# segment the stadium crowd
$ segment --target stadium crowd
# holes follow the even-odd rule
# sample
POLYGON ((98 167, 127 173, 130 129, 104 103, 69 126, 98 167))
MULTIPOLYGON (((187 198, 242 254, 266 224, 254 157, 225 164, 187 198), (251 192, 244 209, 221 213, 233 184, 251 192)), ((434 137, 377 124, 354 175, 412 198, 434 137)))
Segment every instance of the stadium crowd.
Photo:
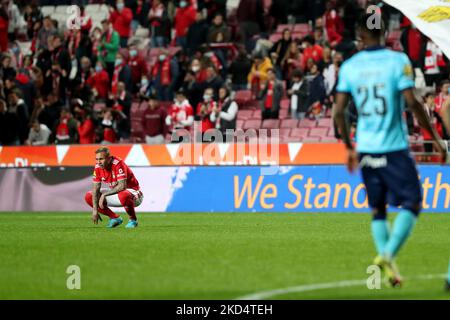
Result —
MULTIPOLYGON (((259 128, 265 120, 294 120, 281 127, 289 130, 289 124, 301 128, 300 123, 327 119, 331 127, 330 110, 333 104, 338 72, 342 63, 362 48, 355 34, 355 19, 368 5, 375 4, 381 10, 387 29, 386 45, 407 53, 415 69, 416 84, 423 89, 424 105, 442 137, 448 139, 438 112, 449 93, 449 62, 439 48, 398 11, 379 1, 351 0, 275 0, 237 0, 234 8, 224 0, 192 0, 172 1, 156 0, 78 1, 34 0, 30 2, 2 0, 0 10, 0 145, 25 145, 111 143, 127 142, 166 143, 170 134, 182 128, 192 131, 193 123, 198 122, 202 132, 211 129, 259 128), (63 21, 43 13, 43 7, 78 4, 80 19, 63 21), (108 10, 102 19, 88 7, 99 4, 108 10), (252 116, 258 120, 252 125, 252 116), (134 114, 136 108, 142 112, 134 114)), ((349 107, 348 121, 355 128, 357 113, 355 107, 349 107)), ((418 134, 411 115, 406 113, 411 135, 418 134)), ((305 136, 299 135, 285 141, 302 140, 305 136)), ((327 138, 339 138, 337 131, 327 138)), ((279 128, 281 122, 274 122, 273 128, 279 128)), ((425 131, 423 139, 429 139, 425 131)))

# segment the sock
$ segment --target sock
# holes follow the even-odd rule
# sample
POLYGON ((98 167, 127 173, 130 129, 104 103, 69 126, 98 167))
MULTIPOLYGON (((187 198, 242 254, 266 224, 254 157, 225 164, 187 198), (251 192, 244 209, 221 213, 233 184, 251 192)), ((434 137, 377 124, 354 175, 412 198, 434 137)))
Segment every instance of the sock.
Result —
POLYGON ((450 284, 450 262, 449 264, 447 278, 447 280, 450 284))
POLYGON ((137 220, 136 214, 135 213, 134 202, 132 194, 128 191, 127 192, 126 190, 119 193, 118 196, 121 203, 124 207, 125 210, 129 216, 130 220, 137 220))
POLYGON ((394 222, 390 237, 385 247, 384 254, 389 258, 394 258, 406 240, 409 236, 416 222, 417 217, 414 213, 408 210, 404 209, 399 212, 394 222))
MULTIPOLYGON (((109 207, 104 207, 102 210, 99 206, 98 208, 98 212, 107 216, 112 219, 118 218, 119 216, 119 215, 113 212, 109 207)), ((85 196, 85 200, 89 206, 93 207, 93 204, 92 193, 90 190, 85 196)))
POLYGON ((388 221, 385 219, 373 219, 371 225, 373 239, 379 256, 384 254, 384 250, 389 238, 389 230, 388 225, 389 227, 388 221))

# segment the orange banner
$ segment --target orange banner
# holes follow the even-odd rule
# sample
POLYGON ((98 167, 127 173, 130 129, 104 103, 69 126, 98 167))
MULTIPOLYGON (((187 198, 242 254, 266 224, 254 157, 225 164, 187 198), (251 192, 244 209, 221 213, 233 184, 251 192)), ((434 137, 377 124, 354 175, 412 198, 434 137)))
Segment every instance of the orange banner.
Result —
MULTIPOLYGON (((342 164, 345 160, 345 149, 343 145, 338 143, 318 144, 288 143, 290 144, 182 144, 148 145, 138 144, 112 145, 108 146, 112 154, 121 158, 131 166, 149 166, 234 165, 273 165, 342 164)), ((92 166, 95 161, 94 151, 100 146, 97 145, 62 145, 58 146, 26 147, 0 147, 0 167, 17 167, 92 166)))

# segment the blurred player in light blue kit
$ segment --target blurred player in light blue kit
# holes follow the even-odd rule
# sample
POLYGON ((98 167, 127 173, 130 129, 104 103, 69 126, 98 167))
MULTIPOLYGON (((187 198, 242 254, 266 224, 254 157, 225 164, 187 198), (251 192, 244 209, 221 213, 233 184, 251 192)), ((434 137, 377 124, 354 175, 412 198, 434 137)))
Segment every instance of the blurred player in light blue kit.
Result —
MULTIPOLYGON (((447 130, 447 132, 450 132, 450 98, 448 98, 444 103, 444 104, 441 111, 441 115, 445 126, 447 130)), ((447 277, 446 281, 445 286, 446 291, 450 291, 450 264, 449 262, 447 277)), ((449 95, 450 93, 450 87, 449 89, 449 95)))
POLYGON ((415 163, 409 152, 408 133, 403 114, 405 101, 417 118, 420 125, 432 135, 437 151, 442 155, 442 161, 446 160, 446 151, 439 142, 439 136, 431 125, 423 107, 414 96, 413 70, 406 54, 389 50, 380 45, 384 30, 380 16, 380 28, 369 27, 368 22, 373 20, 373 15, 364 15, 358 22, 357 32, 365 48, 344 63, 339 73, 336 102, 334 117, 348 152, 347 166, 352 173, 360 165, 363 180, 366 187, 369 202, 373 215, 371 230, 378 254, 374 261, 385 274, 391 285, 396 287, 401 285, 401 277, 394 261, 399 251, 411 233, 421 209, 422 196, 421 188, 415 163), (349 102, 351 96, 358 110, 358 117, 356 137, 357 148, 355 150, 351 142, 345 120, 344 112, 349 102), (387 219, 386 207, 387 203, 401 207, 390 231, 387 219))

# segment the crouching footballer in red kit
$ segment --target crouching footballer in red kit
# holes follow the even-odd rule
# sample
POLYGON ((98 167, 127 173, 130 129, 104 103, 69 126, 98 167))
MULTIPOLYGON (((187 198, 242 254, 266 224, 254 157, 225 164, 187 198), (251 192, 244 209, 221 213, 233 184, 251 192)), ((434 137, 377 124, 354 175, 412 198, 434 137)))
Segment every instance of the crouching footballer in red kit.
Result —
POLYGON ((95 152, 96 163, 93 175, 93 190, 86 193, 85 198, 86 202, 93 208, 92 215, 92 220, 94 224, 98 224, 98 220, 102 220, 99 213, 106 215, 110 218, 107 228, 113 228, 119 226, 123 221, 119 214, 113 212, 109 207, 124 207, 129 217, 129 221, 125 228, 134 228, 138 226, 135 208, 141 204, 143 200, 143 195, 140 190, 138 182, 130 168, 119 158, 112 156, 108 148, 102 147, 95 152), (109 188, 101 189, 102 183, 107 184, 109 188))

